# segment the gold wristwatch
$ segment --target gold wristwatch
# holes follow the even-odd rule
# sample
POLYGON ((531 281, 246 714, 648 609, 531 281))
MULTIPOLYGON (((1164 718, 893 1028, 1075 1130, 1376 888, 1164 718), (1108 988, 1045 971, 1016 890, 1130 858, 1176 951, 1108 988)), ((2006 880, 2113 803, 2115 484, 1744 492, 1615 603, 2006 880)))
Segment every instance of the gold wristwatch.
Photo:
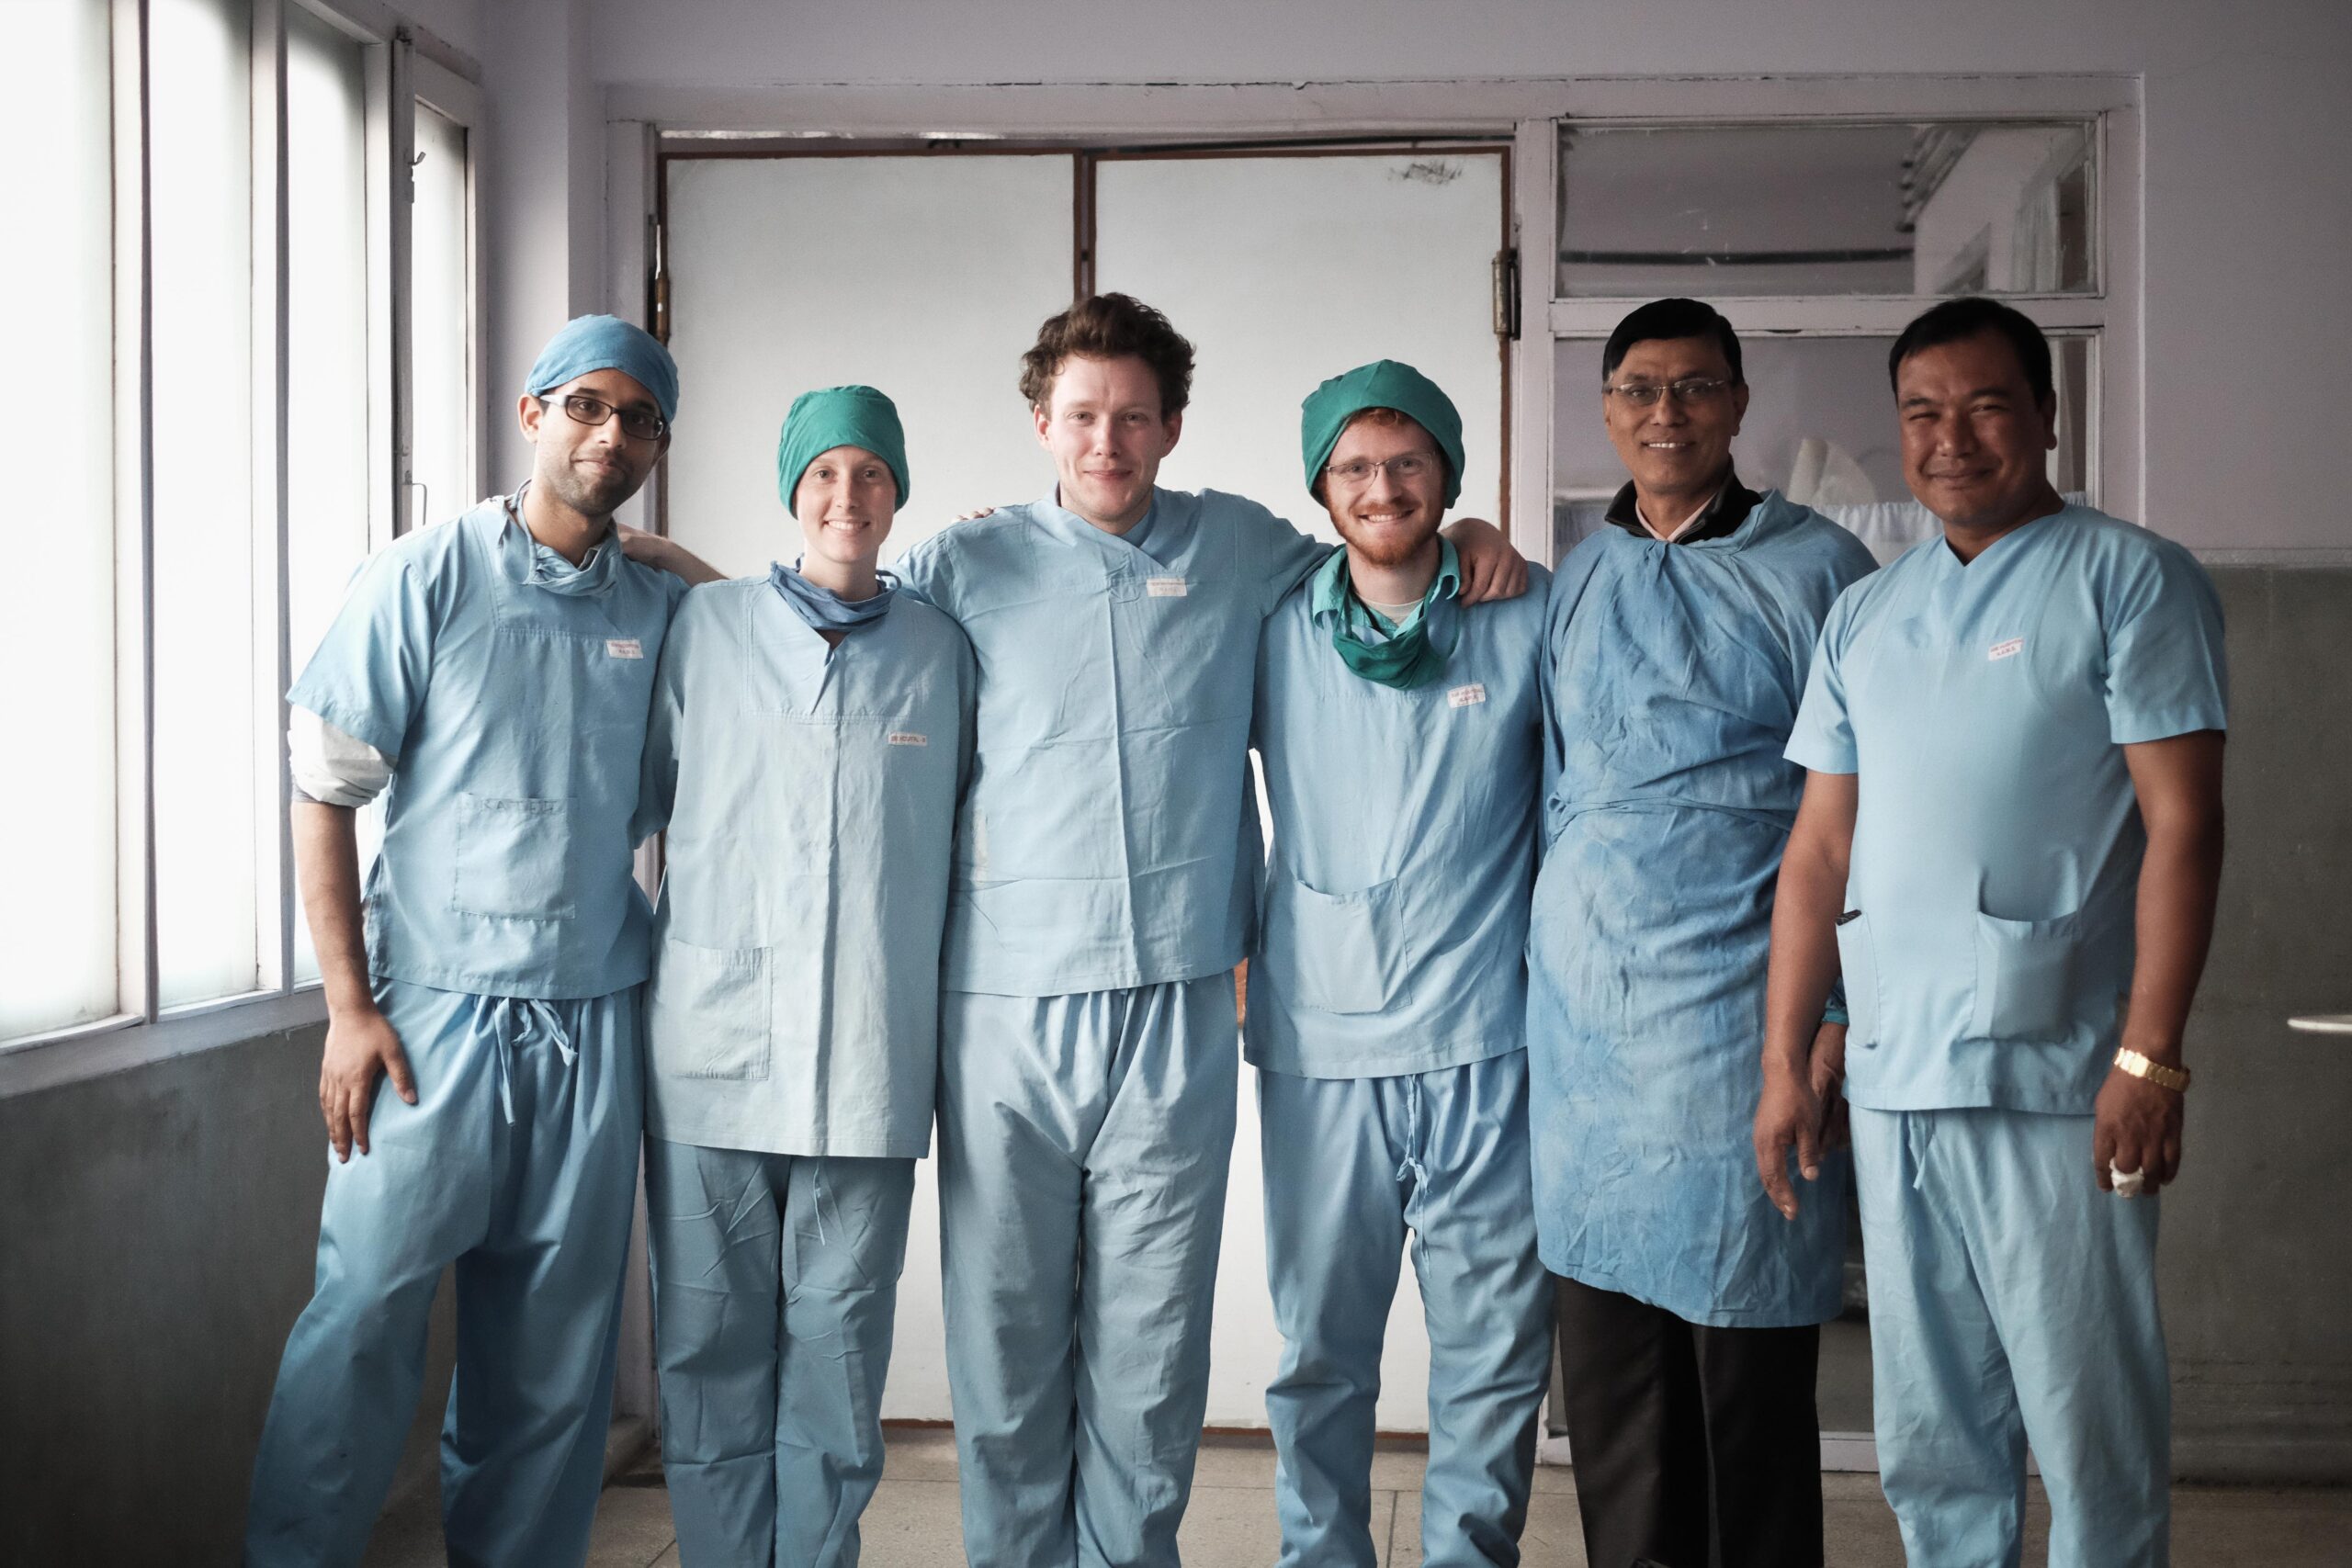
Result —
POLYGON ((2129 1074, 2167 1089, 2185 1094, 2191 1081, 2190 1070, 2158 1064, 2135 1049, 2122 1048, 2116 1052, 2113 1060, 2115 1066, 2129 1074))

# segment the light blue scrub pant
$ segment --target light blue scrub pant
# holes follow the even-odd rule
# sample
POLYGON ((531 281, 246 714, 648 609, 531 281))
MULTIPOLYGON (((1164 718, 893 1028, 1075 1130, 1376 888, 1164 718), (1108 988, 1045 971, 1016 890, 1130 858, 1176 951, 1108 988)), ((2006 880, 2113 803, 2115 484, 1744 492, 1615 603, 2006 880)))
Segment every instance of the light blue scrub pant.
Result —
POLYGON ((647 1139, 647 1182, 664 1464, 681 1560, 690 1568, 854 1568, 860 1551, 859 1518, 883 1473, 884 1450, 879 1417, 914 1183, 914 1159, 816 1157, 697 1146, 647 1139))
POLYGON ((1409 1229, 1430 1343, 1428 1460, 1422 1494, 1421 1562, 1432 1568, 1517 1564, 1550 1357, 1552 1280, 1538 1259, 1527 1131, 1528 1057, 1522 1050, 1465 1066, 1380 1078, 1315 1079, 1261 1070, 1259 1079, 1269 1280, 1284 1351, 1266 1403, 1279 1456, 1276 1488, 1284 1568, 1372 1568, 1381 1558, 1370 1529, 1371 1475, 1383 1339, 1409 1229))
POLYGON ((1976 1109, 1891 1112, 1852 1108, 1851 1125, 1869 1283, 1878 1456, 1883 1487, 1898 1518, 1910 1568, 2010 1568, 2019 1561, 2028 1442, 2039 1464, 2051 1507, 2050 1568, 2159 1568, 2168 1561, 2169 1379, 2154 1275, 2159 1199, 2120 1199, 2095 1187, 2091 1117, 1976 1109))
POLYGON ((1172 1568, 1205 1409, 1211 1313, 1237 1100, 1237 1024, 1230 973, 1143 987, 1039 998, 950 992, 943 996, 939 1130, 945 1327, 969 1568, 1172 1568))
POLYGON ((642 1100, 638 987, 587 1000, 531 1001, 442 991, 379 978, 375 994, 407 1054, 420 1101, 412 1107, 381 1084, 370 1116, 369 1152, 328 1164, 313 1297, 290 1333, 255 1463, 244 1553, 248 1565, 357 1563, 379 1514, 421 1393, 431 1299, 443 1269, 456 1265, 457 1362, 442 1437, 442 1516, 451 1568, 582 1563, 603 1477, 622 1277, 633 1210, 642 1100))

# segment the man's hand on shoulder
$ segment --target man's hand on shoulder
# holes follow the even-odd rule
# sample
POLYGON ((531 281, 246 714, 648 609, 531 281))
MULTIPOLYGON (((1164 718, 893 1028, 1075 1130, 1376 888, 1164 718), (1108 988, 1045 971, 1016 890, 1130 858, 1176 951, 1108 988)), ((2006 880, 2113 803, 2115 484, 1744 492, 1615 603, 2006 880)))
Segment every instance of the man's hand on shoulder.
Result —
POLYGON ((632 561, 673 573, 694 586, 721 580, 725 575, 668 537, 615 523, 615 530, 625 555, 632 561))
POLYGON ((1454 546, 1464 577, 1459 601, 1466 605, 1523 596, 1528 587, 1527 562, 1501 531, 1489 522, 1475 518, 1459 520, 1445 526, 1442 536, 1454 546))

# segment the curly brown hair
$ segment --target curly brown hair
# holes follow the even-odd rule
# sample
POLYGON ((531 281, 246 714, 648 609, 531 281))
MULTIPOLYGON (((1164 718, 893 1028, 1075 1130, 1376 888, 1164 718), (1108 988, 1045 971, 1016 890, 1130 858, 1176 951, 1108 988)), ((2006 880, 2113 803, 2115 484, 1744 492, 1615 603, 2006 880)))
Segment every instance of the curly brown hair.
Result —
POLYGON ((1106 359, 1131 356, 1142 359, 1153 373, 1159 388, 1162 419, 1171 418, 1186 407, 1193 365, 1193 347, 1159 311, 1124 293, 1106 293, 1085 298, 1042 323, 1035 344, 1023 355, 1020 389, 1033 409, 1046 409, 1056 377, 1070 356, 1106 359))

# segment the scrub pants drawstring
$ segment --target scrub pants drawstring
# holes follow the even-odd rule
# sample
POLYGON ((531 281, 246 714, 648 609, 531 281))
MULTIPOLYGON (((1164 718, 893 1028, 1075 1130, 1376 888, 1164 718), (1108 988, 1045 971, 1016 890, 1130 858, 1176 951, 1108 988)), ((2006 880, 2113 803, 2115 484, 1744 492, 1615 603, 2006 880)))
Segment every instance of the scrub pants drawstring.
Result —
POLYGON ((1426 1129, 1424 1125, 1420 1077, 1411 1074, 1406 1079, 1408 1119, 1406 1147, 1404 1157, 1396 1173, 1395 1179, 1400 1182, 1411 1178, 1419 1188, 1426 1189, 1430 1177, 1420 1156, 1426 1153, 1426 1129))
POLYGON ((824 1162, 820 1156, 809 1160, 818 1239, 820 1246, 826 1244, 824 1223, 825 1197, 823 1176, 824 1162))
POLYGON ((478 1004, 477 1023, 486 1024, 495 1044, 501 1105, 507 1125, 515 1122, 512 1086, 514 1052, 538 1040, 552 1044, 567 1067, 576 1065, 577 1053, 562 1018, 550 1002, 537 998, 485 998, 478 1004))
POLYGON ((1926 1191, 1926 1166, 1931 1130, 1927 1116, 1914 1112, 1903 1115, 1906 1148, 1913 1168, 1911 1185, 1914 1190, 1926 1191))

